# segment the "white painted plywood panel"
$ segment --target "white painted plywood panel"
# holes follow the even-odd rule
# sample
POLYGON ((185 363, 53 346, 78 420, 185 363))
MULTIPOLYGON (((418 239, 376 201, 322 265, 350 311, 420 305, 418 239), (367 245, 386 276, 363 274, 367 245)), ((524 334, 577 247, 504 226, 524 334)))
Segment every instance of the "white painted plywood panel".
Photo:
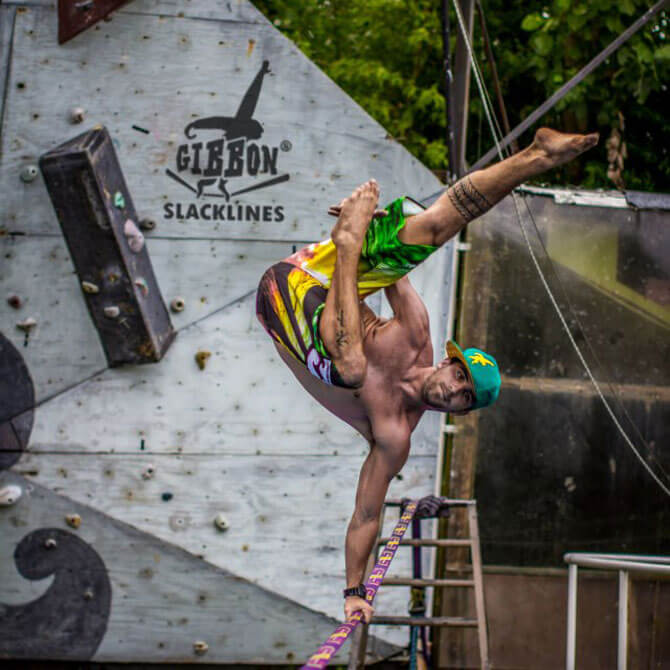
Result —
MULTIPOLYGON (((0 321, 4 333, 21 352, 32 373, 38 403, 105 369, 107 365, 98 335, 90 318, 74 267, 63 238, 57 235, 43 236, 7 236, 0 238, 0 321), (31 333, 26 347, 24 334, 15 324, 27 317, 36 318, 38 326, 31 333), (24 305, 20 310, 11 309, 4 297, 14 294, 22 298, 24 305)), ((220 240, 182 240, 177 242, 156 237, 148 237, 146 243, 163 297, 167 305, 176 296, 184 298, 186 306, 183 312, 170 315, 177 330, 209 315, 253 291, 266 268, 292 252, 292 245, 285 243, 239 242, 220 240)))
MULTIPOLYGON (((13 553, 15 548, 27 535, 42 529, 58 529, 87 544, 86 550, 75 557, 79 560, 92 550, 101 559, 111 587, 111 609, 103 639, 93 657, 95 661, 170 662, 297 662, 305 659, 313 652, 318 640, 325 639, 337 625, 336 621, 252 584, 236 575, 206 562, 91 508, 54 493, 13 473, 1 473, 0 486, 11 484, 21 486, 25 495, 10 509, 0 509, 3 541, 0 545, 0 603, 21 606, 42 598, 41 624, 62 613, 63 597, 71 596, 69 614, 70 623, 83 615, 84 602, 76 593, 46 594, 53 578, 35 581, 26 580, 17 573, 13 553), (197 657, 192 650, 195 640, 207 641, 209 649, 205 657, 197 657), (76 531, 66 525, 65 515, 80 514, 82 525, 76 531)), ((39 653, 41 639, 30 639, 31 630, 25 629, 26 640, 13 640, 17 650, 22 644, 39 653)), ((66 546, 61 543, 60 550, 67 552, 66 546)), ((63 654, 71 651, 64 645, 63 654)), ((76 578, 70 585, 76 589, 76 578)))
POLYGON ((105 369, 107 364, 98 334, 90 317, 64 241, 61 237, 35 238, 19 236, 0 237, 0 323, 3 333, 21 353, 27 365, 35 387, 36 403, 45 399, 105 369), (27 318, 34 318, 37 324, 27 337, 15 324, 27 318), (19 295, 24 305, 17 310, 9 306, 6 299, 10 295, 19 295))
MULTIPOLYGON (((347 524, 353 509, 356 481, 364 457, 348 456, 185 456, 26 454, 13 469, 51 490, 88 505, 156 537, 179 546, 208 561, 318 611, 336 617, 341 616, 341 590, 344 580, 344 541, 347 524), (230 529, 222 534, 214 528, 213 519, 219 511, 229 519, 230 529), (155 476, 148 481, 141 474, 149 464, 155 467, 155 476), (172 499, 163 501, 163 493, 172 493, 172 499)), ((421 496, 433 491, 434 457, 410 456, 400 479, 392 480, 389 496, 421 496)), ((384 605, 387 612, 405 612, 407 596, 405 589, 388 589, 384 605)), ((388 575, 411 574, 411 552, 403 549, 396 558, 388 575)), ((389 516, 387 532, 395 520, 389 516)))
MULTIPOLYGON (((38 408, 29 449, 33 451, 138 453, 142 444, 151 453, 225 453, 358 454, 366 452, 367 444, 357 432, 323 408, 303 390, 278 355, 271 340, 256 320, 254 295, 250 296, 181 331, 160 364, 109 369, 38 408), (194 357, 199 349, 212 352, 204 370, 199 370, 194 357)), ((436 440, 413 441, 413 454, 436 454, 436 440)))
MULTIPOLYGON (((18 15, 0 169, 0 191, 7 195, 5 227, 23 232, 53 232, 58 227, 44 187, 39 180, 25 186, 19 179, 20 171, 46 151, 82 130, 69 122, 70 108, 81 105, 87 110, 86 128, 97 122, 109 126, 138 211, 166 223, 162 230, 176 236, 209 236, 291 240, 318 239, 331 228, 323 209, 350 192, 355 185, 373 175, 380 181, 387 199, 406 191, 418 195, 434 191, 439 182, 404 149, 386 138, 385 131, 269 24, 241 26, 229 23, 119 14, 111 24, 103 23, 63 48, 56 45, 53 11, 35 6, 18 15), (179 146, 186 146, 180 161, 191 161, 178 176, 194 190, 198 185, 194 144, 220 139, 220 131, 202 130, 189 140, 184 133, 186 126, 197 118, 234 115, 265 59, 272 71, 264 76, 253 118, 262 125, 262 136, 255 144, 275 161, 262 162, 269 172, 251 177, 248 153, 242 176, 228 178, 225 188, 231 194, 272 178, 288 176, 289 181, 233 197, 231 210, 219 209, 219 221, 188 216, 205 204, 223 204, 216 183, 207 186, 200 197, 165 173, 168 168, 176 175, 179 146), (268 220, 255 221, 247 206, 257 213, 265 207, 268 220), (240 221, 237 205, 242 205, 244 214, 240 221)), ((202 169, 209 154, 204 147, 198 150, 202 169)))
MULTIPOLYGON (((63 47, 56 47, 55 12, 45 8, 23 11, 14 44, 20 57, 12 68, 0 166, 0 190, 5 202, 0 227, 29 235, 2 239, 19 253, 12 261, 11 282, 0 278, 0 289, 25 281, 32 306, 40 306, 40 324, 25 353, 43 400, 45 389, 78 385, 37 408, 30 449, 15 469, 38 472, 37 481, 135 524, 196 554, 215 552, 220 565, 230 558, 266 584, 304 594, 305 604, 340 616, 346 522, 351 512, 357 474, 368 447, 354 431, 319 407, 298 385, 255 320, 252 291, 263 270, 297 244, 326 237, 332 225, 324 210, 372 175, 381 183, 383 203, 405 192, 418 197, 436 190, 439 182, 400 146, 388 140, 381 128, 270 26, 140 15, 146 8, 190 6, 193 13, 215 10, 213 4, 137 1, 63 47), (187 298, 187 310, 173 319, 181 331, 161 364, 108 370, 83 383, 97 369, 71 357, 103 355, 72 271, 50 202, 41 181, 23 185, 19 170, 50 148, 83 130, 68 123, 68 110, 76 104, 87 108, 87 121, 109 125, 139 214, 157 219, 159 228, 146 239, 166 303, 176 294, 187 298), (204 218, 202 204, 222 204, 220 199, 196 196, 164 173, 167 168, 175 172, 178 145, 186 143, 193 159, 193 140, 186 140, 183 127, 197 118, 234 114, 265 58, 273 71, 264 78, 254 118, 264 125, 262 142, 277 149, 278 174, 288 174, 289 181, 231 199, 233 216, 239 205, 270 209, 272 220, 252 223, 248 214, 216 220, 204 218), (218 536, 210 521, 219 510, 235 517, 230 533, 218 536), (213 352, 205 371, 198 371, 193 356, 199 348, 213 352), (182 204, 182 216, 166 219, 166 203, 182 204), (140 474, 149 462, 157 467, 155 479, 144 481, 140 474), (170 490, 174 498, 164 503, 160 495, 170 490), (192 204, 199 218, 185 216, 192 204), (276 207, 283 207, 281 220, 276 220, 276 207)), ((410 460, 391 490, 393 495, 433 493, 438 415, 425 416, 415 433, 410 460)), ((434 344, 443 338, 446 259, 441 251, 411 278, 431 312, 434 344)), ((405 589, 382 592, 379 611, 404 614, 408 593, 405 589)), ((226 184, 230 192, 257 182, 247 174, 226 184)), ((409 551, 396 565, 395 572, 409 571, 409 551)), ((405 629, 395 639, 405 642, 405 629)))

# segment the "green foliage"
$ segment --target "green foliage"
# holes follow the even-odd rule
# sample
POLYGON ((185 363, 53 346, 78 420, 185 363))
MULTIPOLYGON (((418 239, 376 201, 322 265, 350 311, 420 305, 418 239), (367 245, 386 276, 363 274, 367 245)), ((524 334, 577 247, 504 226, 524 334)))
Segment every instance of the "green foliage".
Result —
MULTIPOLYGON (((447 168, 445 101, 443 95, 441 1, 430 0, 256 0, 257 7, 307 55, 397 139, 429 167, 438 170, 447 168)), ((623 173, 627 188, 647 190, 670 190, 670 157, 667 139, 670 135, 668 83, 670 79, 670 45, 667 40, 668 18, 664 12, 633 37, 542 119, 541 123, 576 133, 599 129, 602 139, 599 147, 575 163, 547 177, 550 182, 579 184, 586 187, 614 187, 608 180, 605 141, 622 113, 626 123, 624 134, 629 154, 623 173)), ((511 126, 516 125, 583 67, 649 7, 649 0, 499 0, 482 0, 511 126)), ((468 159, 473 163, 492 143, 473 81, 469 114, 468 159)), ((493 99, 492 78, 478 24, 475 19, 474 49, 493 99)), ((452 7, 452 46, 456 41, 456 22, 452 7)), ((521 144, 531 140, 529 132, 521 144)))

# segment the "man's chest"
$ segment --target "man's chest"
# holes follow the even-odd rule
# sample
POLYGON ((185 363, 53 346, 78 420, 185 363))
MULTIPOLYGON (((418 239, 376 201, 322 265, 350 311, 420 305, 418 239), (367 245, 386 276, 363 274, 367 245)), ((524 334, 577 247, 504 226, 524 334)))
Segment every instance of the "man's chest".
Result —
POLYGON ((419 349, 411 344, 411 340, 406 329, 394 319, 388 320, 378 320, 365 330, 363 344, 364 351, 368 365, 368 370, 375 370, 375 383, 397 380, 416 363, 419 349))

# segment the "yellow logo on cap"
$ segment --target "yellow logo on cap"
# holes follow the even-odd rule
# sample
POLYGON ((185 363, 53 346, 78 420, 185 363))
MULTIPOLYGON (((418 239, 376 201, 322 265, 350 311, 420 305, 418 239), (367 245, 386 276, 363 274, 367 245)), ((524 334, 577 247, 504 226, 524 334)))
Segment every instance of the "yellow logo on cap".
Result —
POLYGON ((488 365, 494 366, 493 362, 487 359, 480 353, 476 353, 468 356, 472 364, 478 364, 483 366, 488 365))

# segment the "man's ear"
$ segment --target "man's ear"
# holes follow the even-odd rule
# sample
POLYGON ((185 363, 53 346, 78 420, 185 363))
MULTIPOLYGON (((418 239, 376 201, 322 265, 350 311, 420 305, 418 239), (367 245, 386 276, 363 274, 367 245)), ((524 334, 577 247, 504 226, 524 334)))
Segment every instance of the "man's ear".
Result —
POLYGON ((445 358, 440 361, 439 361, 437 365, 436 364, 437 369, 443 368, 449 364, 450 360, 449 358, 445 358))

